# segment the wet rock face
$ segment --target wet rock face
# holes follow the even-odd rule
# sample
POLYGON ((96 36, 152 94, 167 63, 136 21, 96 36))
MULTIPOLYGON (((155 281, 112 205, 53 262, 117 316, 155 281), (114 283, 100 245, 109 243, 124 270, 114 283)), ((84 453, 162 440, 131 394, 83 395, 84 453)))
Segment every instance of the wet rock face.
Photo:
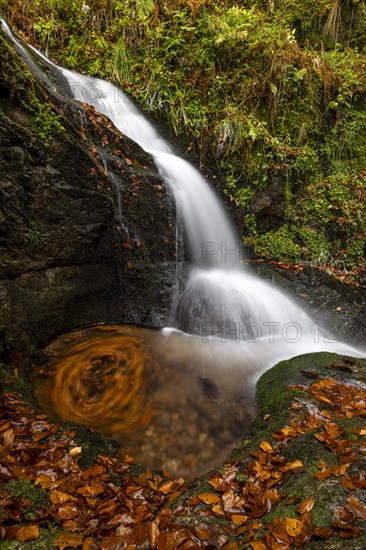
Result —
MULTIPOLYGON (((174 207, 150 157, 136 144, 117 131, 108 120, 86 106, 82 107, 67 96, 42 89, 59 114, 64 131, 59 131, 45 144, 35 129, 32 115, 28 114, 6 77, 11 71, 4 63, 0 71, 0 219, 0 278, 1 326, 7 327, 15 326, 29 334, 34 343, 43 342, 56 332, 77 326, 105 322, 134 322, 161 326, 165 324, 170 305, 170 293, 175 270, 175 230, 174 207)), ((19 74, 22 87, 27 86, 26 77, 19 74)))

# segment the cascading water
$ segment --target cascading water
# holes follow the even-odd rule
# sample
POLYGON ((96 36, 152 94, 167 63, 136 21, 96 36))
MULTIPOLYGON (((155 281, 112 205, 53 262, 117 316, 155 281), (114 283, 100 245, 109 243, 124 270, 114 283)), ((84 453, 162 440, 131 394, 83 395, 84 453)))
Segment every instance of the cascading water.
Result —
MULTIPOLYGON (((149 434, 145 433, 138 461, 154 468, 164 467, 179 475, 194 476, 219 463, 236 443, 255 413, 255 382, 262 372, 283 359, 314 351, 332 351, 359 357, 363 352, 340 342, 328 341, 308 314, 280 290, 253 274, 249 267, 242 264, 239 241, 229 219, 209 184, 193 166, 178 156, 131 100, 116 87, 100 79, 95 79, 56 67, 67 81, 75 99, 93 106, 112 121, 118 129, 151 153, 162 177, 174 195, 188 241, 192 265, 184 290, 173 304, 169 328, 160 330, 132 327, 92 327, 57 339, 49 346, 54 368, 39 386, 39 400, 64 420, 72 420, 95 427, 128 445, 126 427, 133 432, 143 425, 145 398, 151 398, 156 415, 149 421, 149 434), (147 377, 148 391, 144 392, 143 374, 147 377), (135 362, 125 355, 134 355, 135 362), (189 463, 183 462, 188 453, 189 463)), ((0 19, 2 27, 33 72, 55 92, 53 83, 32 58, 25 47, 13 37, 8 26, 0 19)), ((118 224, 124 231, 120 181, 117 174, 110 173, 118 203, 118 224)), ((52 63, 35 49, 47 63, 52 63)), ((98 151, 103 160, 103 151, 98 151)))
POLYGON ((115 86, 100 79, 95 79, 61 68, 62 72, 70 86, 76 99, 94 106, 96 110, 110 118, 118 129, 137 142, 148 152, 152 154, 161 175, 174 194, 178 209, 182 216, 191 254, 193 266, 184 290, 172 308, 171 325, 188 333, 199 334, 205 339, 210 336, 219 336, 222 342, 240 343, 249 349, 241 350, 248 356, 250 347, 257 343, 256 354, 263 354, 264 364, 259 366, 258 360, 254 361, 260 371, 281 358, 286 358, 304 352, 320 350, 351 350, 347 346, 330 341, 319 335, 318 327, 307 313, 279 289, 255 276, 248 267, 241 265, 239 240, 222 206, 202 174, 187 161, 175 155, 169 145, 129 98, 115 86), (269 360, 269 348, 273 352, 269 360))
MULTIPOLYGON (((183 219, 193 265, 184 289, 172 309, 170 325, 186 332, 200 335, 203 342, 217 338, 222 344, 222 360, 230 361, 230 355, 237 356, 238 344, 240 348, 239 355, 249 360, 248 370, 256 377, 280 360, 311 351, 329 351, 360 355, 360 351, 341 343, 327 340, 311 317, 298 305, 275 286, 260 279, 246 266, 241 265, 239 240, 227 215, 209 184, 198 171, 188 162, 174 154, 173 150, 127 95, 110 83, 73 72, 63 68, 58 68, 66 79, 76 100, 90 104, 99 112, 107 116, 119 130, 135 141, 152 155, 162 177, 174 194, 178 209, 183 219)), ((6 24, 2 21, 2 26, 25 56, 28 63, 35 64, 26 51, 14 38, 6 24)), ((177 333, 166 329, 165 338, 177 339, 177 333)), ((44 59, 51 63, 47 58, 35 50, 44 59)), ((215 348, 216 357, 221 353, 215 348)))

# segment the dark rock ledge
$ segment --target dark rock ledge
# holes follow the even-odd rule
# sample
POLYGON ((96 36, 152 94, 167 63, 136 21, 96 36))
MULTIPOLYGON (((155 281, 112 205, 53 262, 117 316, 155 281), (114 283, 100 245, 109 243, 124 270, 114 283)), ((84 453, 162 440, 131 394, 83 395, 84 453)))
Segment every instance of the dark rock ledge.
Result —
POLYGON ((151 157, 134 142, 116 130, 107 118, 97 114, 92 108, 82 106, 67 96, 67 87, 64 82, 65 96, 56 92, 54 87, 36 80, 6 37, 0 33, 0 295, 3 347, 13 352, 17 346, 15 341, 27 335, 34 344, 42 343, 58 332, 84 325, 105 322, 132 322, 158 326, 164 326, 169 311, 171 290, 175 274, 175 208, 158 174, 151 157))

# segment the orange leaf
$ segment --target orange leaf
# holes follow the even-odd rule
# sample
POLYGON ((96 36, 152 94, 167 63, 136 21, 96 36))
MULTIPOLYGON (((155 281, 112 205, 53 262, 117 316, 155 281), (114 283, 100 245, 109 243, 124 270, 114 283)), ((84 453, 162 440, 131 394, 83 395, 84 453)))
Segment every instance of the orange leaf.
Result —
POLYGON ((89 478, 90 477, 94 477, 99 476, 103 473, 105 469, 102 465, 97 464, 93 466, 84 470, 82 474, 82 478, 85 480, 89 478))
POLYGON ((83 536, 82 535, 74 534, 60 534, 55 540, 54 542, 56 547, 62 550, 65 548, 71 547, 76 548, 81 545, 83 540, 83 536))
POLYGON ((40 474, 35 480, 35 485, 39 485, 43 488, 48 489, 50 486, 52 482, 52 478, 49 476, 45 474, 40 474))
POLYGON ((215 505, 212 507, 212 511, 217 515, 221 516, 225 516, 225 514, 221 506, 219 505, 215 505))
POLYGON ((209 480, 209 483, 214 489, 219 490, 221 489, 222 491, 222 479, 218 477, 216 477, 209 480))
POLYGON ((196 496, 203 502, 206 504, 212 504, 220 502, 220 498, 216 494, 212 493, 203 493, 196 496))
POLYGON ((157 540, 159 536, 159 529, 157 525, 154 521, 151 521, 147 523, 148 531, 149 544, 152 549, 155 549, 157 544, 157 540))
POLYGON ((248 520, 248 516, 242 515, 241 514, 235 515, 235 514, 231 516, 231 521, 237 525, 243 525, 248 520))
POLYGON ((24 527, 20 527, 17 532, 17 540, 25 541, 28 540, 37 539, 39 536, 39 526, 37 525, 29 525, 31 526, 24 527))
POLYGON ((166 495, 175 491, 181 486, 184 482, 183 478, 178 478, 180 479, 176 480, 169 481, 165 483, 161 486, 159 487, 159 491, 166 495))
POLYGON ((250 544, 254 550, 267 550, 267 548, 262 542, 258 541, 251 541, 250 544))
POLYGON ((60 491, 56 490, 52 490, 54 491, 51 491, 51 496, 50 498, 52 503, 57 504, 62 504, 69 501, 75 501, 78 499, 77 498, 67 493, 60 491))

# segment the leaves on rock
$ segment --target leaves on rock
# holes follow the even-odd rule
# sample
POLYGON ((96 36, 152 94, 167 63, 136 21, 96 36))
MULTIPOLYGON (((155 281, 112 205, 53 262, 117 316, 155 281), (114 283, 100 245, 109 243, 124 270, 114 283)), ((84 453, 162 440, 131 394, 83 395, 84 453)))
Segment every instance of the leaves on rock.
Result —
POLYGON ((291 419, 253 449, 244 462, 233 460, 211 474, 197 492, 185 493, 186 487, 183 479, 166 479, 150 471, 132 474, 132 458, 127 456, 124 461, 102 455, 90 467, 82 468, 79 463, 84 451, 74 440, 75 433, 58 434, 58 426, 23 402, 19 395, 10 393, 4 395, 4 417, 0 422, 0 438, 2 442, 0 453, 0 504, 3 509, 0 530, 0 539, 25 541, 38 539, 42 530, 55 523, 61 531, 53 541, 57 549, 80 547, 84 550, 133 549, 146 544, 153 550, 186 550, 200 548, 228 550, 237 550, 241 543, 256 550, 301 548, 314 541, 337 537, 344 539, 357 537, 364 529, 366 507, 360 495, 366 487, 365 476, 352 468, 358 456, 363 460, 366 455, 366 446, 362 438, 365 433, 363 428, 353 429, 351 438, 342 426, 342 419, 365 417, 366 392, 360 385, 344 384, 330 378, 318 379, 308 387, 301 386, 301 391, 318 400, 320 407, 295 400, 289 408, 291 419), (320 485, 330 479, 342 486, 347 495, 343 501, 331 504, 332 520, 328 527, 316 525, 313 514, 317 507, 317 495, 302 500, 282 490, 286 480, 303 474, 307 469, 306 461, 301 457, 287 459, 284 450, 290 441, 304 434, 310 434, 318 444, 325 446, 335 459, 330 464, 320 459, 313 477, 320 485), (18 497, 11 493, 9 480, 26 481, 47 494, 50 502, 42 504, 28 496, 18 497), (267 519, 268 515, 280 503, 291 504, 292 516, 267 519))

